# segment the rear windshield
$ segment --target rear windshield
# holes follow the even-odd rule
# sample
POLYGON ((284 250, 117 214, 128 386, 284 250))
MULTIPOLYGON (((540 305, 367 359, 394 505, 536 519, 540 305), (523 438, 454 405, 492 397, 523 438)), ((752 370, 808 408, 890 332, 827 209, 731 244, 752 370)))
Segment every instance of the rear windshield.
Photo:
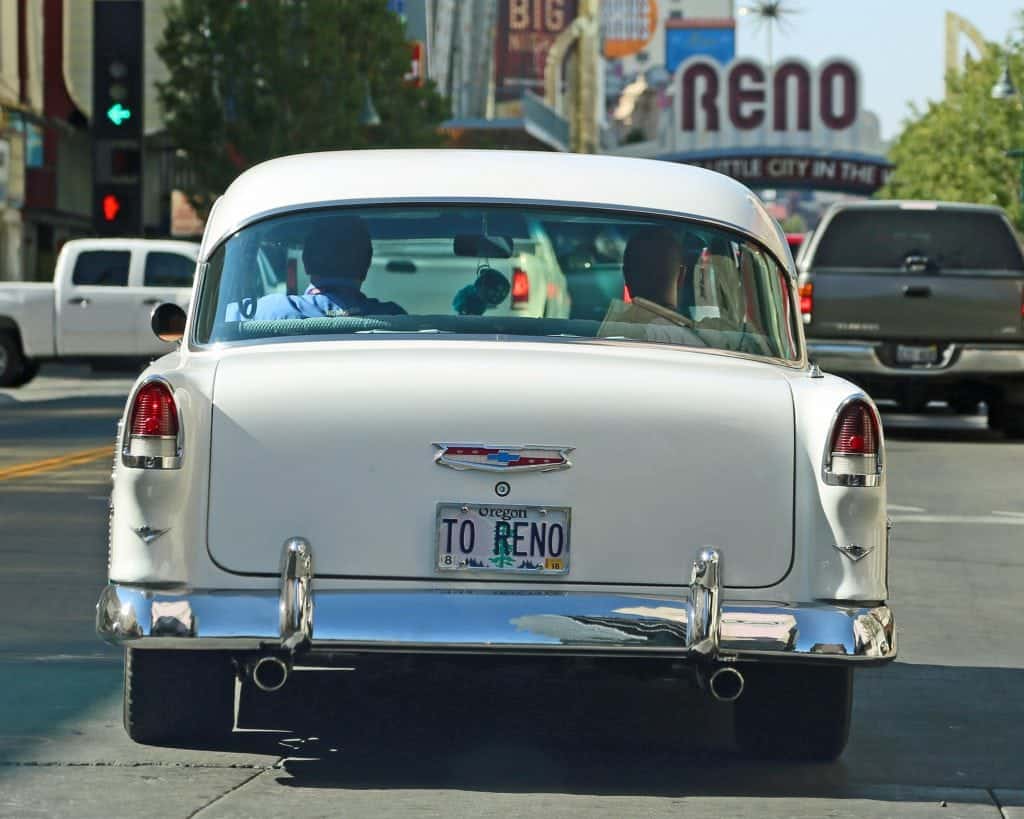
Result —
POLYGON ((813 268, 872 268, 894 272, 909 270, 920 272, 960 271, 1017 272, 1024 270, 1024 264, 1017 241, 1006 223, 998 214, 978 211, 872 209, 840 211, 827 225, 813 259, 813 268))
POLYGON ((438 334, 620 340, 719 349, 788 360, 800 358, 789 277, 764 250, 737 233, 690 221, 578 209, 428 204, 320 209, 274 217, 240 230, 212 253, 200 296, 194 338, 199 344, 359 334, 427 338, 438 334))

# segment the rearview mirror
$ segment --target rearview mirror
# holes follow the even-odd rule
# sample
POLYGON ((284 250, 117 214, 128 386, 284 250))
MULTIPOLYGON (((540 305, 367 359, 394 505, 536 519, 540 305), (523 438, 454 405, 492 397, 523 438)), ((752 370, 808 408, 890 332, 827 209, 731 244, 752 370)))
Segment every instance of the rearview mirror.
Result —
POLYGON ((470 234, 459 234, 454 237, 453 248, 454 254, 459 257, 468 257, 480 259, 506 259, 512 257, 513 247, 513 241, 510 236, 498 235, 470 234))
POLYGON ((179 305, 172 303, 164 303, 155 307, 151 315, 151 327, 154 333, 162 342, 179 342, 183 338, 186 321, 186 314, 179 305))

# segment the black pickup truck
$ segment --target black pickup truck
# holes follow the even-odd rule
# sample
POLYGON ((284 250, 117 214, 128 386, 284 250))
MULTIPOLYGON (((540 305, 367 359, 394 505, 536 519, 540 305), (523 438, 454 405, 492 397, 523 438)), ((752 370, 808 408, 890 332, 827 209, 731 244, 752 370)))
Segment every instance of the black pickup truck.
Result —
POLYGON ((825 370, 853 380, 877 398, 897 400, 907 411, 917 411, 930 400, 946 400, 956 411, 967 411, 983 399, 989 405, 989 425, 1013 437, 1024 437, 1024 254, 1005 213, 997 207, 952 203, 896 200, 836 204, 828 211, 798 257, 800 300, 810 357, 825 370))

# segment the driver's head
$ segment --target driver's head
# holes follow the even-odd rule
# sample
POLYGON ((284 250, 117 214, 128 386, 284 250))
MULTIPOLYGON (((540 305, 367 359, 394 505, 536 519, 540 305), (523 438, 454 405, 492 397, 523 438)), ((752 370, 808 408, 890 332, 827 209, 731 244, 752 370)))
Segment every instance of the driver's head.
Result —
POLYGON ((352 215, 337 215, 317 222, 306 238, 302 255, 303 263, 310 280, 318 287, 335 282, 359 286, 365 278, 372 259, 372 245, 370 237, 362 218, 352 215))
POLYGON ((673 309, 677 306, 679 281, 684 271, 682 249, 675 235, 666 228, 651 227, 640 230, 629 239, 623 255, 623 274, 631 296, 635 298, 639 297, 673 309))

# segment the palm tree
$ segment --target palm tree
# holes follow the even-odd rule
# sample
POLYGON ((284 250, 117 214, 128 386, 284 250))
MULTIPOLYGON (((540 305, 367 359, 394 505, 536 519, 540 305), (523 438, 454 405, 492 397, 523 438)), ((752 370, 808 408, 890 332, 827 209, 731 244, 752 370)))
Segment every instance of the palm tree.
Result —
POLYGON ((792 6, 785 0, 755 0, 748 5, 741 6, 738 13, 742 16, 751 15, 754 19, 756 31, 760 31, 762 27, 766 29, 767 49, 767 63, 770 70, 773 61, 772 50, 772 36, 774 28, 785 29, 788 23, 789 17, 800 12, 800 9, 792 6))

